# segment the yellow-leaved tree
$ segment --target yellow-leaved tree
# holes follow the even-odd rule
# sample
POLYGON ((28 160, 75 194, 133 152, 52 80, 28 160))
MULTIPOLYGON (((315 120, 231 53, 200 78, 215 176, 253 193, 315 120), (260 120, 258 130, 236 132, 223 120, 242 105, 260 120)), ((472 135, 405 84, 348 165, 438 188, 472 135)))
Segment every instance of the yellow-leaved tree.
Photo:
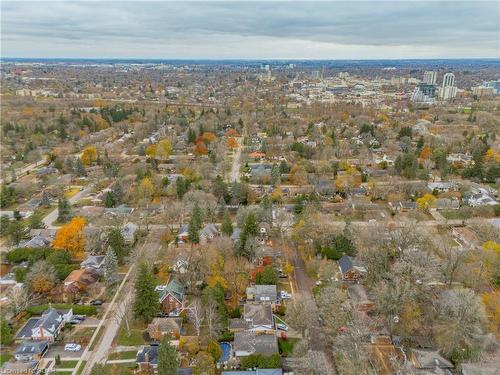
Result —
POLYGON ((436 199, 435 195, 430 194, 426 194, 420 198, 417 199, 416 202, 420 210, 426 211, 428 210, 435 205, 436 199))
POLYGON ((97 151, 95 147, 93 146, 89 146, 84 149, 84 150, 81 157, 83 164, 87 166, 90 165, 97 160, 97 151))
POLYGON ((71 221, 60 228, 57 232, 54 240, 52 244, 53 247, 59 249, 64 249, 68 250, 72 258, 79 260, 83 259, 84 255, 84 236, 83 232, 86 222, 84 218, 80 217, 74 217, 71 221))

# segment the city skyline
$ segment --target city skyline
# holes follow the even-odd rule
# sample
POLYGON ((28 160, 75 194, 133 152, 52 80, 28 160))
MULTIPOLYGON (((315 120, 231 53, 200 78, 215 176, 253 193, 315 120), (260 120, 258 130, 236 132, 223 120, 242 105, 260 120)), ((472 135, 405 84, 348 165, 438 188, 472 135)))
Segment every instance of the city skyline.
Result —
POLYGON ((114 2, 100 3, 96 13, 96 2, 34 2, 2 1, 2 57, 75 58, 220 59, 387 59, 478 58, 500 58, 499 34, 498 30, 499 6, 497 2, 352 2, 254 2, 114 2))

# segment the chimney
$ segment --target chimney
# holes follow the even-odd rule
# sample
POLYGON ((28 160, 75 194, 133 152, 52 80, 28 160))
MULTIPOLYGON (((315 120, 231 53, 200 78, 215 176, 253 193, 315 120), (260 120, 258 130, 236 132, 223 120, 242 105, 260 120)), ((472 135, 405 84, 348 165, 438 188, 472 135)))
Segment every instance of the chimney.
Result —
POLYGON ((149 352, 147 351, 145 351, 144 358, 145 358, 145 362, 148 363, 149 363, 149 352))

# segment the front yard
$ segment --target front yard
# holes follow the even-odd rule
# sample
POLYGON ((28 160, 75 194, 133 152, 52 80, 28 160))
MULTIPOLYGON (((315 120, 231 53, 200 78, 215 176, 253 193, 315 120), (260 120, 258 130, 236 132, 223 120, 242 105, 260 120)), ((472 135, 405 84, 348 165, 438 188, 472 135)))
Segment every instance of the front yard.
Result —
POLYGON ((143 323, 139 321, 130 321, 130 332, 128 332, 125 322, 123 322, 120 328, 117 339, 117 345, 130 346, 144 345, 148 343, 144 340, 144 331, 146 330, 147 326, 143 323))

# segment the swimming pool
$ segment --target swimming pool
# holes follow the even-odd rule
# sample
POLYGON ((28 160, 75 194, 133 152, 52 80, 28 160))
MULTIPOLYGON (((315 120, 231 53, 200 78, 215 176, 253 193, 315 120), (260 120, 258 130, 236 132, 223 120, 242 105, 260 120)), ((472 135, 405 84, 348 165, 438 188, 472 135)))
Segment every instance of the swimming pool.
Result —
POLYGON ((230 359, 231 353, 231 344, 226 342, 223 342, 219 343, 221 349, 223 353, 221 357, 218 361, 218 363, 225 363, 230 359))

